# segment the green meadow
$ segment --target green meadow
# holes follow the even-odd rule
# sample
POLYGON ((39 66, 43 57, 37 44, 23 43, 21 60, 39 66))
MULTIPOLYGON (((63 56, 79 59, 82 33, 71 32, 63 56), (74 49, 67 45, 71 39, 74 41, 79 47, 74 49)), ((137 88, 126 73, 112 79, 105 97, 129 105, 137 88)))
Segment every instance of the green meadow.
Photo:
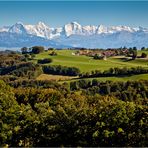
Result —
MULTIPOLYGON (((93 70, 99 70, 103 71, 109 69, 109 68, 118 67, 120 68, 125 67, 135 67, 140 66, 146 68, 148 68, 148 58, 146 59, 142 59, 138 58, 134 60, 128 60, 130 59, 123 57, 125 56, 119 56, 108 58, 106 59, 108 60, 96 60, 91 57, 84 56, 82 55, 79 56, 71 54, 76 52, 76 50, 56 50, 57 56, 50 56, 49 53, 51 52, 47 51, 36 55, 34 62, 37 62, 38 59, 50 58, 54 61, 49 65, 59 65, 71 67, 75 67, 79 68, 81 72, 89 72, 93 70)), ((139 75, 135 75, 128 77, 110 77, 96 78, 103 81, 109 80, 116 81, 139 80, 142 79, 148 80, 148 74, 143 74, 139 75)), ((44 79, 50 79, 50 77, 48 75, 47 77, 44 75, 45 78, 42 77, 44 76, 41 76, 43 80, 44 79)), ((138 55, 141 55, 142 51, 138 51, 138 55)), ((148 54, 148 51, 146 51, 144 52, 148 54)), ((53 76, 50 75, 52 80, 53 76)), ((70 79, 74 79, 73 77, 70 79)), ((72 80, 67 80, 70 81, 72 80)))
MULTIPOLYGON (((121 56, 117 57, 107 58, 107 60, 94 60, 93 58, 85 56, 71 55, 77 50, 57 50, 57 56, 50 56, 48 51, 37 55, 36 56, 35 60, 47 58, 52 58, 53 62, 52 61, 51 65, 60 65, 65 66, 76 67, 80 69, 82 73, 83 72, 86 72, 94 70, 106 70, 113 67, 138 67, 136 66, 148 67, 148 59, 138 59, 129 61, 125 59, 126 58, 121 56)), ((139 52, 141 52, 140 50, 139 52)))
MULTIPOLYGON (((84 78, 84 80, 88 79, 86 80, 91 80, 96 79, 103 82, 104 81, 132 81, 130 80, 134 81, 143 80, 148 80, 148 74, 138 74, 140 75, 136 75, 125 77, 107 77, 93 78, 84 78)), ((78 78, 75 79, 63 81, 68 83, 72 81, 77 81, 81 79, 76 79, 78 78)), ((61 82, 62 84, 62 81, 61 82)))

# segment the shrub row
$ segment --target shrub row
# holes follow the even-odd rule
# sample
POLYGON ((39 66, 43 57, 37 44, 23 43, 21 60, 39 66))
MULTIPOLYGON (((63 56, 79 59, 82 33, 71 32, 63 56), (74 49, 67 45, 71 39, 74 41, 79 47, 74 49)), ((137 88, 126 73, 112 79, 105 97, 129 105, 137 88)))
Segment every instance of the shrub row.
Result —
POLYGON ((135 67, 129 68, 125 67, 121 68, 115 67, 117 68, 111 68, 108 70, 103 71, 103 72, 99 70, 92 71, 89 73, 90 72, 82 73, 79 75, 81 78, 85 78, 98 77, 102 77, 117 76, 127 76, 139 74, 144 74, 148 73, 148 69, 141 67, 135 67))
POLYGON ((78 76, 80 74, 80 70, 77 68, 73 67, 69 67, 58 65, 52 65, 48 66, 43 66, 43 72, 46 74, 52 74, 59 75, 74 76, 78 76))

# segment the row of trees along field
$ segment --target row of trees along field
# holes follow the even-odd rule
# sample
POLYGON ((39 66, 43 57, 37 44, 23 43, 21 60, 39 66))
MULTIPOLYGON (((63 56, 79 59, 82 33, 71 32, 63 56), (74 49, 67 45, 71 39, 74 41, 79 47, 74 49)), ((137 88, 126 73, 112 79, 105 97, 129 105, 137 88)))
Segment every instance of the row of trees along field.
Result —
POLYGON ((147 68, 139 67, 133 67, 129 68, 125 67, 121 68, 115 67, 116 68, 111 68, 107 70, 103 71, 97 70, 89 72, 83 73, 82 72, 79 76, 82 78, 86 78, 97 77, 103 77, 118 76, 129 76, 139 74, 144 74, 148 73, 148 69, 147 68))

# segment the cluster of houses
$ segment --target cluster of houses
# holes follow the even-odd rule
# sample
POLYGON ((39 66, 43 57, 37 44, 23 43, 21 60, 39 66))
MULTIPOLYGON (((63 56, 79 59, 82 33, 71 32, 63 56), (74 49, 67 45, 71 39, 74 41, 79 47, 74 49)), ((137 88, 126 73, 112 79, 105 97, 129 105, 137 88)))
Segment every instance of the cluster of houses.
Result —
POLYGON ((123 55, 127 55, 129 51, 127 50, 129 49, 116 50, 118 49, 113 49, 99 50, 89 50, 85 49, 87 50, 78 50, 74 53, 71 54, 74 55, 78 55, 76 56, 83 55, 91 57, 95 57, 93 58, 97 57, 99 57, 95 59, 101 59, 105 60, 109 57, 123 55))

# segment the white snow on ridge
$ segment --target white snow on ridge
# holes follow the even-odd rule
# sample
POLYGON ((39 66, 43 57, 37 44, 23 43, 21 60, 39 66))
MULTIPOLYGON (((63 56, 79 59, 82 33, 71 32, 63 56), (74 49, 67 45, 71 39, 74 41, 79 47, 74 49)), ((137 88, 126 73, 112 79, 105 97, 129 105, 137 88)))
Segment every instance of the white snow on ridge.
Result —
POLYGON ((71 22, 73 23, 66 24, 64 27, 64 31, 67 37, 68 36, 69 36, 73 34, 82 34, 82 26, 76 22, 71 22))
MULTIPOLYGON (((135 28, 127 26, 111 26, 107 27, 103 25, 93 26, 95 25, 89 25, 83 26, 80 24, 76 22, 72 22, 67 24, 62 27, 56 28, 52 28, 42 22, 39 22, 35 25, 24 25, 23 23, 19 22, 9 27, 6 26, 2 28, 0 28, 0 38, 1 36, 0 43, 0 47, 2 43, 2 40, 4 35, 6 40, 6 44, 9 40, 12 34, 20 35, 22 41, 26 41, 29 37, 31 35, 33 35, 33 37, 41 37, 42 39, 55 41, 54 44, 59 43, 62 45, 66 45, 73 47, 86 47, 90 48, 101 47, 105 48, 106 47, 111 47, 132 46, 137 46, 139 47, 144 46, 148 46, 148 30, 147 28, 139 27, 135 27, 135 28)), ((41 44, 44 42, 40 42, 41 44)), ((18 40, 17 38, 16 41, 18 40)))
POLYGON ((33 25, 25 25, 25 27, 27 31, 28 34, 37 35, 35 36, 43 37, 49 39, 50 39, 50 36, 52 29, 50 28, 42 22, 37 23, 39 24, 33 25))
POLYGON ((108 33, 109 33, 108 30, 108 28, 102 25, 99 25, 97 29, 97 34, 108 33))
POLYGON ((89 26, 85 26, 82 28, 84 36, 85 35, 91 35, 96 33, 97 27, 96 26, 88 25, 89 26))
POLYGON ((8 31, 8 32, 13 33, 22 34, 26 34, 27 32, 24 25, 22 24, 24 23, 18 22, 17 23, 10 27, 8 31))
POLYGON ((62 27, 58 28, 51 28, 47 25, 42 22, 37 23, 39 24, 33 25, 25 25, 19 22, 9 28, 7 27, 0 28, 0 32, 5 32, 3 31, 14 33, 22 34, 26 33, 34 35, 48 39, 52 39, 63 36, 68 36, 66 37, 73 35, 84 35, 84 36, 100 34, 111 34, 123 31, 129 32, 133 33, 134 32, 140 31, 148 33, 148 29, 140 27, 136 28, 134 28, 126 26, 113 26, 107 27, 102 25, 94 26, 92 25, 82 26, 78 23, 76 22, 72 22, 67 24, 62 27))

